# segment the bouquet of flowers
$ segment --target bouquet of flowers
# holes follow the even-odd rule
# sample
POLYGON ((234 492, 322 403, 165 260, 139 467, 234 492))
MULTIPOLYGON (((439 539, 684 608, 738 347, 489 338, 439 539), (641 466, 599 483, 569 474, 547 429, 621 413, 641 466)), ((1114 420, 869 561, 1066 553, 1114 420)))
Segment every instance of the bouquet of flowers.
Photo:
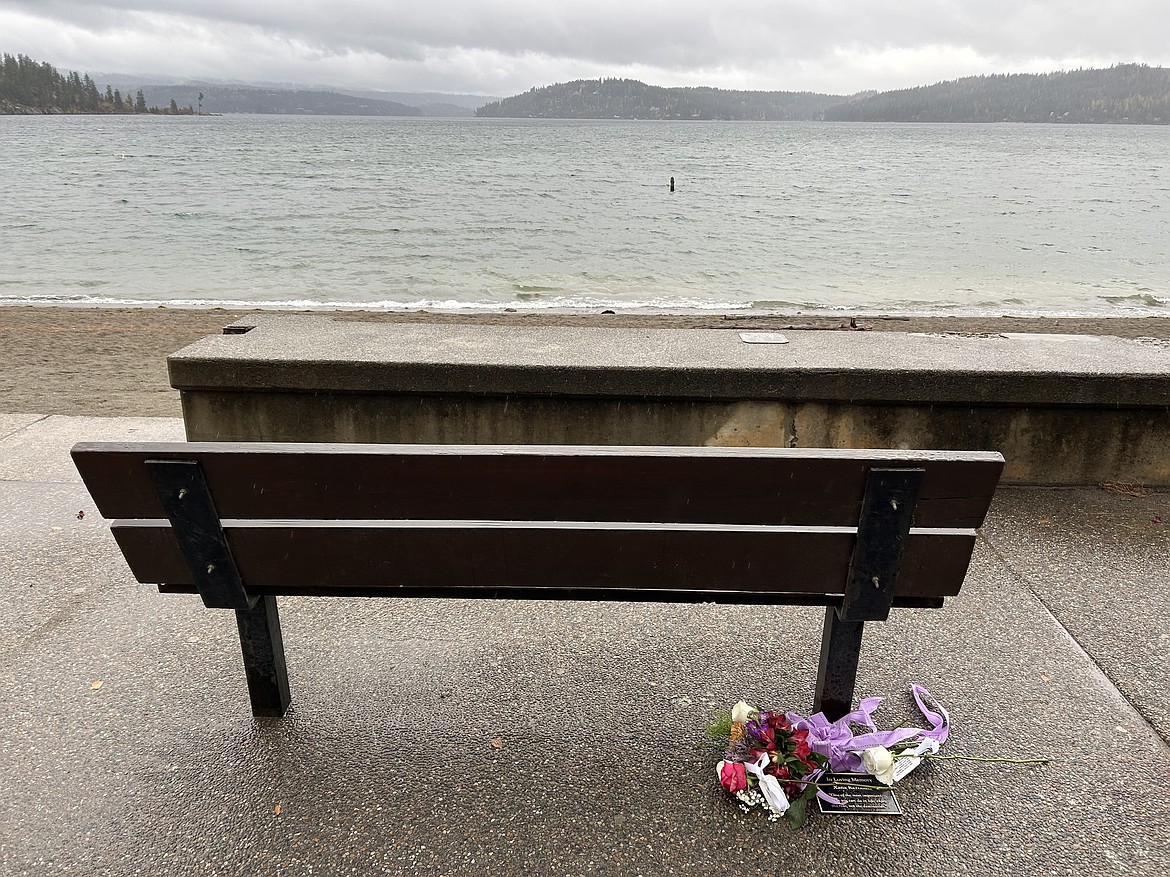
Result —
POLYGON ((736 797, 745 812, 755 806, 766 808, 772 821, 785 816, 795 829, 807 820, 809 802, 818 796, 834 803, 840 803, 823 788, 829 785, 840 787, 843 781, 822 782, 828 771, 870 774, 883 785, 892 785, 907 775, 927 757, 936 755, 950 733, 949 714, 923 686, 912 685, 911 695, 930 728, 903 727, 890 731, 879 731, 871 716, 884 700, 877 697, 861 699, 858 709, 831 723, 821 712, 807 718, 798 714, 758 710, 741 701, 711 731, 728 739, 725 755, 716 768, 721 787, 736 797))

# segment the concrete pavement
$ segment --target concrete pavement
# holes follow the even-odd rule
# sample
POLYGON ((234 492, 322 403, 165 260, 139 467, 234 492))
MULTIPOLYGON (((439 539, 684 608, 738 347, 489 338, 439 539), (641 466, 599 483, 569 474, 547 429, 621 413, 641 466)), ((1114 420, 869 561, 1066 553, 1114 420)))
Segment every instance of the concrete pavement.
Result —
POLYGON ((0 630, 0 874, 793 874, 806 875, 1170 874, 1169 644, 1170 494, 1132 496, 1095 489, 1003 489, 997 498, 965 588, 943 611, 900 611, 868 628, 858 691, 891 696, 878 718, 889 727, 914 716, 905 688, 921 681, 950 709, 954 723, 948 754, 1050 756, 1044 767, 949 762, 926 765, 897 787, 903 818, 813 816, 800 834, 737 810, 714 784, 715 752, 702 742, 709 714, 738 700, 805 711, 810 703, 819 643, 821 609, 401 600, 288 599, 281 602, 294 704, 284 721, 254 720, 249 712, 233 618, 186 596, 163 596, 132 580, 66 455, 77 439, 180 439, 183 425, 176 419, 0 416, 0 583, 6 600, 0 630))

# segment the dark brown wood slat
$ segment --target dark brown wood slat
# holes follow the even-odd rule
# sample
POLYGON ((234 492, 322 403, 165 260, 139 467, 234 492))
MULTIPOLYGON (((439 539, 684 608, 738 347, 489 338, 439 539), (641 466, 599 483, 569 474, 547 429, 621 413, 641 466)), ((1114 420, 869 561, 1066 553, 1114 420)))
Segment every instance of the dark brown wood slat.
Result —
POLYGON ((914 519, 916 527, 980 527, 1004 462, 998 453, 835 451, 818 449, 634 448, 344 445, 243 443, 141 444, 97 443, 76 445, 72 455, 101 513, 107 518, 154 518, 164 516, 143 464, 146 459, 198 459, 222 517, 231 518, 586 520, 747 523, 850 526, 857 523, 868 468, 923 467, 926 473, 914 519))
MULTIPOLYGON (((505 599, 563 601, 688 603, 704 602, 739 605, 776 605, 841 606, 841 595, 798 594, 766 592, 670 590, 641 590, 634 588, 532 588, 506 587, 491 589, 453 586, 442 588, 403 587, 391 589, 362 587, 346 588, 345 597, 383 598, 505 599)), ((317 587, 274 589, 261 586, 254 590, 259 596, 337 596, 336 591, 317 587)), ((894 599, 892 606, 896 608, 942 608, 945 598, 907 597, 894 599)), ((192 585, 158 585, 159 593, 196 595, 199 591, 192 585)))
MULTIPOLYGON (((346 588, 411 587, 430 589, 453 587, 489 589, 511 587, 562 589, 604 587, 675 590, 842 594, 856 537, 852 531, 811 528, 776 531, 681 528, 587 528, 583 526, 357 526, 344 524, 245 526, 225 521, 228 542, 246 588, 257 593, 285 593, 285 589, 321 588, 340 593, 346 588)), ((901 597, 943 597, 958 594, 976 538, 972 531, 914 531, 908 539, 895 593, 901 597)), ((117 520, 111 527, 138 581, 185 586, 194 582, 168 526, 117 520)))

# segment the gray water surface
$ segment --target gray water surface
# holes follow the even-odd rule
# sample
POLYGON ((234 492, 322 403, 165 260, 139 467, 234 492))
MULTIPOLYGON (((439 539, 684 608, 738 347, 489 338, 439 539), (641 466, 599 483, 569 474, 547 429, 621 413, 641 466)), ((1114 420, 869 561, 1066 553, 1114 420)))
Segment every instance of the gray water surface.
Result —
POLYGON ((404 119, 264 116, 170 117, 0 117, 0 303, 39 303, 490 308, 535 307, 785 308, 980 313, 1166 313, 1170 301, 1170 127, 1027 125, 929 125, 404 119))

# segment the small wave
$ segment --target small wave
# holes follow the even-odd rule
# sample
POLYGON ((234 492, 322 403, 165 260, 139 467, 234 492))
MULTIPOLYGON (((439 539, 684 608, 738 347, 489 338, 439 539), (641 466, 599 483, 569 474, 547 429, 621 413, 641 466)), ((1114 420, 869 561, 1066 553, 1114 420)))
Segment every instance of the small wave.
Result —
POLYGON ((1170 304, 1170 298, 1160 297, 1149 292, 1142 292, 1129 295, 1102 295, 1102 299, 1118 307, 1139 307, 1164 308, 1170 304))
POLYGON ((828 309, 823 303, 801 302, 778 299, 763 299, 750 302, 749 308, 756 310, 813 310, 828 309))
POLYGON ((529 285, 513 284, 512 288, 519 293, 532 294, 557 293, 562 291, 563 287, 553 287, 533 285, 529 285))

